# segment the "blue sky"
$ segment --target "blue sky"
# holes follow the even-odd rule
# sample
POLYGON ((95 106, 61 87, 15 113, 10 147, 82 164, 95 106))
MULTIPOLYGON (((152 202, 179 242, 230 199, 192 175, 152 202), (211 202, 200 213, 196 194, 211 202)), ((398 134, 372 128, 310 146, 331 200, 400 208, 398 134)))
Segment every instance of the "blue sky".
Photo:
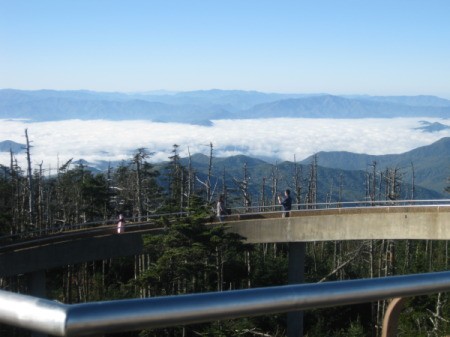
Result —
POLYGON ((392 95, 432 94, 450 99, 450 1, 446 0, 355 0, 275 1, 231 0, 225 1, 75 0, 0 0, 0 88, 35 89, 85 89, 103 91, 146 91, 162 89, 174 91, 182 91, 215 88, 253 90, 269 92, 392 95))

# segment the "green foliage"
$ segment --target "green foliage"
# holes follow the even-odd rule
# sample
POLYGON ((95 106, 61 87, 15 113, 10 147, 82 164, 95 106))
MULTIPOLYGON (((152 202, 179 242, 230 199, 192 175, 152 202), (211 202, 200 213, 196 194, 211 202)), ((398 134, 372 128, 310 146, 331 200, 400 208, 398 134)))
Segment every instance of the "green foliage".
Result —
MULTIPOLYGON (((49 297, 68 303, 128 298, 161 296, 282 285, 288 282, 288 244, 266 244, 246 245, 238 235, 228 232, 226 223, 212 226, 211 205, 202 197, 205 193, 193 190, 187 178, 189 172, 182 166, 175 146, 167 170, 166 190, 158 184, 159 172, 145 160, 151 155, 143 149, 138 149, 131 160, 104 174, 94 174, 82 165, 73 166, 70 161, 61 166, 56 176, 44 179, 38 172, 34 177, 39 190, 34 193, 48 204, 36 207, 37 223, 31 225, 41 229, 59 224, 67 225, 90 221, 103 221, 122 213, 127 217, 141 220, 155 213, 177 213, 154 220, 166 229, 164 233, 144 236, 145 252, 141 255, 67 266, 47 271, 49 297)), ((372 240, 373 241, 313 242, 307 244, 305 267, 305 282, 332 281, 444 270, 448 269, 448 243, 444 241, 372 240)), ((276 314, 186 326, 126 333, 119 336, 250 336, 265 334, 273 336, 284 336, 286 327, 286 314, 276 314)), ((307 336, 370 336, 380 322, 372 315, 377 304, 366 304, 305 311, 305 332, 307 336)), ((450 316, 447 294, 413 298, 407 304, 401 317, 399 329, 402 336, 438 336, 450 333, 446 318, 450 316)), ((0 178, 0 232, 24 232, 28 227, 26 179, 18 166, 11 172, 5 168, 0 178)), ((339 180, 330 169, 320 169, 319 174, 319 189, 327 190, 326 185, 339 186, 339 180)), ((26 291, 26 283, 18 277, 13 280, 1 280, 11 290, 26 291)), ((343 174, 348 188, 352 190, 364 176, 362 172, 354 177, 343 174)), ((287 172, 294 171, 291 163, 282 163, 279 167, 287 172)), ((268 166, 259 174, 267 176, 272 167, 268 166)), ((0 333, 12 331, 0 326, 0 333)), ((318 199, 323 201, 324 193, 320 191, 318 199)), ((284 172, 283 183, 289 184, 284 172)), ((236 168, 246 159, 241 157, 236 168)), ((251 166, 261 165, 255 161, 251 166)))
POLYGON ((325 336, 340 336, 344 337, 351 336, 371 336, 371 307, 370 303, 357 305, 333 307, 331 308, 316 309, 305 312, 305 332, 307 336, 312 336, 316 337, 325 336))
POLYGON ((359 318, 356 322, 352 321, 350 324, 349 328, 343 331, 342 336, 343 337, 357 337, 368 336, 368 335, 364 333, 364 330, 362 325, 361 324, 359 318))
POLYGON ((142 273, 139 278, 139 284, 144 284, 151 289, 151 294, 166 295, 204 291, 219 290, 223 288, 223 283, 237 284, 245 269, 240 254, 244 251, 245 246, 237 235, 226 231, 224 226, 205 226, 204 210, 201 208, 187 217, 180 218, 174 223, 169 224, 166 233, 159 235, 149 235, 144 238, 145 252, 148 256, 150 268, 142 273))
POLYGON ((157 178, 160 173, 146 160, 152 155, 142 148, 137 150, 132 159, 128 162, 124 162, 113 172, 111 188, 114 192, 112 196, 112 204, 116 214, 122 213, 128 217, 132 217, 136 216, 141 217, 147 214, 152 213, 159 209, 162 202, 161 189, 157 182, 157 178))
POLYGON ((306 336, 317 337, 326 337, 330 336, 343 337, 369 337, 372 335, 366 331, 363 326, 359 317, 349 322, 347 318, 338 317, 343 320, 336 325, 336 319, 331 322, 327 322, 330 316, 323 316, 321 315, 314 326, 309 329, 306 336), (346 326, 342 328, 337 328, 340 326, 346 326))
POLYGON ((252 287, 259 287, 281 285, 285 284, 288 277, 287 273, 288 259, 288 252, 286 244, 258 244, 251 252, 251 265, 253 266, 251 282, 252 287))
POLYGON ((2 169, 3 173, 0 177, 0 235, 6 234, 12 230, 11 226, 12 216, 12 197, 11 199, 13 189, 12 182, 8 179, 10 175, 9 170, 8 170, 0 165, 0 169, 2 169))
MULTIPOLYGON (((180 217, 176 221, 168 223, 162 219, 160 220, 168 226, 164 234, 156 235, 148 235, 144 237, 145 253, 148 259, 146 268, 140 272, 135 284, 147 290, 153 296, 175 295, 188 293, 223 290, 225 288, 241 288, 245 280, 248 276, 243 257, 248 247, 242 243, 242 238, 235 234, 227 232, 224 225, 213 226, 207 225, 206 208, 195 196, 190 203, 189 215, 185 217, 180 217)), ((236 329, 248 329, 252 327, 245 321, 233 320, 233 321, 190 326, 184 328, 189 335, 195 332, 195 335, 234 336, 236 329)), ((170 329, 159 329, 141 332, 140 336, 174 336, 181 335, 181 328, 172 328, 170 329)))

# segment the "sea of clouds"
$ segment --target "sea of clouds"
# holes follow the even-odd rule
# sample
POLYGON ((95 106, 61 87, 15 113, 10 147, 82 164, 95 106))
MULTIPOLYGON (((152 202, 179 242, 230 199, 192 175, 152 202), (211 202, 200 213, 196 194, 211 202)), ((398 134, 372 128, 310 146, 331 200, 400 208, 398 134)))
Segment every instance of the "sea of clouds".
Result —
MULTIPOLYGON (((209 144, 213 143, 215 156, 220 157, 242 154, 281 161, 286 160, 301 160, 319 151, 345 151, 370 154, 396 154, 405 152, 421 146, 428 145, 444 137, 450 137, 450 129, 432 133, 417 129, 422 126, 421 121, 437 122, 450 126, 450 120, 431 118, 357 119, 315 119, 293 118, 275 118, 271 119, 237 120, 214 120, 211 126, 192 125, 173 123, 159 123, 148 121, 71 120, 47 122, 31 122, 23 120, 1 120, 0 141, 9 140, 25 144, 25 130, 27 128, 32 147, 31 152, 33 165, 37 166, 42 163, 44 168, 53 169, 71 159, 83 159, 91 163, 99 161, 117 161, 130 159, 134 151, 139 148, 144 148, 153 153, 151 161, 166 161, 170 155, 174 144, 178 144, 181 157, 197 153, 209 154, 209 144)), ((10 166, 10 154, 3 151, 0 155, 0 164, 10 166)), ((17 154, 16 157, 21 167, 26 168, 25 154, 17 154)))

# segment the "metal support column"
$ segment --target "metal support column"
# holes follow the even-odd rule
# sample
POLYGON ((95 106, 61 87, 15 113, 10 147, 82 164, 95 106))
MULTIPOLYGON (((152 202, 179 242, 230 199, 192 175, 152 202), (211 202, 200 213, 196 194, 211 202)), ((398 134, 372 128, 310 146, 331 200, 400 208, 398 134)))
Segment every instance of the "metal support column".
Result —
MULTIPOLYGON (((288 271, 288 284, 299 284, 304 283, 305 252, 306 248, 306 242, 289 242, 288 271)), ((287 315, 287 337, 303 337, 303 311, 296 311, 294 312, 289 312, 287 315)))
POLYGON ((402 310, 406 301, 406 298, 394 298, 390 303, 385 313, 383 322, 382 337, 393 337, 397 336, 397 332, 398 324, 399 317, 402 310))

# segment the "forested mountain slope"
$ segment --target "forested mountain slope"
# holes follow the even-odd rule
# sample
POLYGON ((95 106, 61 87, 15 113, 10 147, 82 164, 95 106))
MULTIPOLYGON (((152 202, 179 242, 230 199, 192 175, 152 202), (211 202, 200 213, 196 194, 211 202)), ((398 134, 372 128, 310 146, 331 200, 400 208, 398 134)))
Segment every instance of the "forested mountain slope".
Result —
MULTIPOLYGON (((267 201, 272 201, 274 185, 276 185, 276 192, 280 193, 286 188, 290 188, 297 198, 296 186, 300 188, 300 201, 305 202, 310 187, 313 161, 300 163, 286 162, 275 164, 268 163, 262 160, 241 155, 224 158, 213 158, 212 185, 217 191, 221 190, 224 183, 230 192, 238 197, 242 192, 239 186, 245 179, 244 174, 246 174, 248 185, 248 189, 252 197, 252 202, 256 204, 261 202, 263 191, 267 201)), ((365 170, 346 170, 339 168, 323 167, 318 155, 316 172, 317 186, 317 202, 331 202, 363 200, 367 200, 367 184, 368 174, 365 170)), ((443 191, 446 186, 446 181, 443 181, 438 191, 415 182, 414 189, 414 199, 437 199, 446 197, 443 191)), ((202 182, 207 180, 209 157, 197 154, 191 157, 191 164, 202 182)), ((412 183, 407 176, 408 171, 398 171, 398 176, 401 183, 399 199, 409 199, 412 195, 412 183)), ((377 197, 384 199, 383 190, 385 186, 384 178, 378 173, 376 177, 377 185, 377 197)), ((430 176, 439 169, 433 167, 430 171, 430 176)), ((186 166, 189 160, 185 158, 181 162, 186 166)))
MULTIPOLYGON (((358 154, 354 153, 338 151, 317 153, 318 159, 320 166, 331 168, 346 170, 372 170, 371 166, 376 162, 378 170, 383 170, 388 167, 396 167, 400 169, 405 173, 405 177, 408 181, 412 181, 412 165, 414 166, 415 184, 431 189, 441 193, 446 184, 447 180, 450 176, 450 138, 446 137, 430 145, 421 147, 415 149, 401 154, 381 155, 358 154)), ((303 164, 309 163, 312 159, 311 157, 302 161, 303 164)))

